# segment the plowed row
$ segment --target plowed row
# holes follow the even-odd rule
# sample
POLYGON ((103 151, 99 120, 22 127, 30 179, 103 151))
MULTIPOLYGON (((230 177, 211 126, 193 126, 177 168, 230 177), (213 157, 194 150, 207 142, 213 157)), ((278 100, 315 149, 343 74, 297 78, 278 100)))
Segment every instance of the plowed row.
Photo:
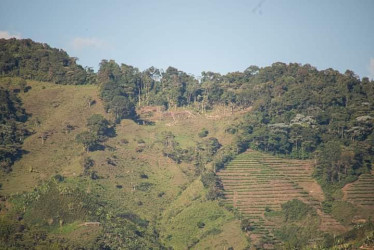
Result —
POLYGON ((309 194, 311 193, 302 187, 317 185, 312 177, 312 165, 310 161, 293 160, 277 158, 277 157, 253 151, 249 151, 240 155, 235 159, 224 169, 217 173, 221 178, 224 188, 224 192, 227 203, 231 204, 241 212, 243 216, 250 218, 255 228, 253 234, 269 242, 274 244, 279 242, 272 233, 272 229, 277 227, 264 217, 265 209, 280 210, 282 204, 293 199, 299 199, 313 206, 317 211, 321 218, 322 223, 321 230, 342 231, 345 229, 337 221, 330 216, 322 212, 321 207, 321 202, 309 194))
POLYGON ((368 173, 369 174, 364 174, 360 176, 358 180, 350 185, 349 186, 345 191, 346 192, 345 196, 347 201, 351 202, 356 205, 367 207, 373 207, 374 209, 374 177, 372 174, 368 173))

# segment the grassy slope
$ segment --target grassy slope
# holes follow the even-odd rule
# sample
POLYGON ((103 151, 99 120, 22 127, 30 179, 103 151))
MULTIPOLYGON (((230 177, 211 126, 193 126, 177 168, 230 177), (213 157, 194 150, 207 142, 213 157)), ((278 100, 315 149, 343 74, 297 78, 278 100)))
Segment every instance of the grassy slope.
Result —
MULTIPOLYGON (((75 136, 86 129, 86 119, 93 114, 101 114, 110 119, 109 115, 105 113, 103 105, 98 96, 98 86, 66 86, 30 81, 28 83, 32 88, 28 93, 19 93, 25 109, 31 116, 27 123, 28 127, 35 132, 24 141, 23 149, 29 152, 13 165, 13 171, 7 175, 0 173, 0 181, 3 185, 0 194, 7 195, 32 190, 35 186, 57 174, 62 174, 70 185, 80 185, 85 187, 87 191, 96 193, 111 206, 119 210, 131 210, 149 221, 160 230, 165 244, 179 247, 186 247, 184 239, 190 239, 191 231, 195 230, 198 219, 206 222, 206 227, 198 232, 195 236, 200 238, 201 234, 214 228, 219 230, 212 231, 204 236, 196 246, 212 246, 213 242, 222 246, 234 246, 236 250, 243 248, 247 243, 245 237, 241 234, 238 224, 231 213, 224 210, 215 202, 208 202, 203 199, 204 191, 200 182, 195 178, 192 164, 177 164, 162 155, 157 139, 162 131, 170 131, 176 135, 176 139, 182 147, 192 146, 201 139, 196 134, 204 127, 209 130, 209 136, 217 137, 223 145, 231 142, 231 136, 224 133, 226 122, 214 121, 201 116, 188 119, 177 118, 175 124, 171 118, 159 119, 149 117, 155 121, 155 125, 147 126, 141 126, 130 120, 123 120, 121 124, 116 127, 117 136, 109 139, 105 144, 107 149, 93 152, 85 153, 82 146, 75 142, 75 136), (185 208, 185 198, 189 189, 193 189, 202 194, 200 198, 178 215, 174 223, 170 224, 165 217, 169 217, 170 205, 185 208), (97 172, 101 179, 93 181, 81 181, 86 177, 78 177, 83 173, 83 169, 80 162, 86 154, 95 160, 95 166, 91 169, 97 172), (178 235, 170 242, 163 238, 171 234, 170 225, 180 227, 182 222, 187 226, 178 229, 178 235), (152 186, 149 191, 143 191, 132 188, 143 182, 150 182, 152 186), (144 151, 138 154, 135 150, 140 139, 146 142, 144 151), (67 122, 77 128, 67 134, 63 130, 67 122), (86 101, 87 96, 96 100, 96 104, 89 107, 86 101), (44 132, 48 132, 49 136, 43 145, 40 135, 44 132), (115 166, 108 164, 108 159, 115 163, 115 166), (140 174, 146 174, 148 178, 141 178, 140 174), (123 144, 123 139, 129 140, 127 144, 123 144), (120 189, 115 186, 121 185, 124 187, 120 189)), ((73 237, 75 230, 66 235, 73 237)), ((57 230, 55 234, 60 235, 57 230)))
POLYGON ((86 118, 95 113, 104 113, 103 107, 97 95, 96 87, 90 86, 64 86, 30 81, 28 83, 32 88, 29 92, 20 94, 26 113, 32 114, 27 123, 28 127, 35 132, 25 140, 23 147, 28 153, 23 156, 22 159, 14 164, 12 173, 8 175, 0 175, 4 186, 2 193, 7 194, 29 190, 43 180, 58 173, 68 176, 76 176, 80 174, 82 170, 79 163, 82 151, 82 147, 75 142, 75 135, 85 129, 86 118), (66 135, 63 131, 64 126, 67 122, 77 127, 75 130, 66 135), (98 102, 90 108, 89 108, 84 99, 89 96, 93 97, 98 102), (50 134, 48 139, 42 145, 42 141, 39 137, 44 131, 50 134))
POLYGON ((205 200, 205 194, 200 180, 195 180, 165 211, 160 222, 162 230, 162 238, 166 246, 172 246, 178 249, 182 249, 188 246, 198 249, 224 249, 230 247, 237 249, 243 249, 247 244, 245 236, 240 229, 240 222, 229 212, 221 207, 215 202, 205 200), (200 228, 198 226, 199 222, 205 223, 204 227, 200 228))

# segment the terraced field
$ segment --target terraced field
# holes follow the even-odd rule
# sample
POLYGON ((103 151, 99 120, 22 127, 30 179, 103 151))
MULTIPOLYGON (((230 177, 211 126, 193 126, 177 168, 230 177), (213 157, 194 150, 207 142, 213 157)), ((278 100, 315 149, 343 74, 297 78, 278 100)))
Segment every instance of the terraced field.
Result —
POLYGON ((240 211, 243 216, 250 219, 255 229, 250 237, 257 239, 261 238, 272 245, 280 242, 272 235, 272 230, 277 226, 273 223, 267 220, 264 216, 265 209, 270 209, 274 211, 280 210, 283 203, 296 198, 314 207, 321 218, 321 230, 327 231, 340 232, 345 231, 344 227, 329 215, 325 214, 322 210, 321 205, 323 198, 322 190, 312 177, 312 163, 307 161, 283 159, 258 152, 253 151, 249 151, 240 155, 225 168, 218 173, 223 183, 226 202, 232 205, 240 211))
POLYGON ((362 206, 368 208, 374 208, 374 177, 372 174, 368 173, 369 174, 365 174, 361 175, 357 181, 353 183, 348 185, 343 189, 345 192, 345 199, 350 202, 356 205, 362 206))

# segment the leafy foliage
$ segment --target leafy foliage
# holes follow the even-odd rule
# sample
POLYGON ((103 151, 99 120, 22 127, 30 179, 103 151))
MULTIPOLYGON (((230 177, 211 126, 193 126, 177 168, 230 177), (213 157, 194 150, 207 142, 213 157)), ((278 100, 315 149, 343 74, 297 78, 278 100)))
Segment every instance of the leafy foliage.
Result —
POLYGON ((211 171, 207 171, 201 175, 201 183, 202 181, 204 187, 207 189, 206 198, 209 200, 215 200, 215 199, 223 197, 223 191, 222 193, 223 187, 223 186, 220 180, 217 175, 213 172, 211 171))
POLYGON ((110 122, 101 115, 99 114, 95 114, 93 115, 87 119, 87 128, 88 126, 90 132, 98 136, 99 140, 104 141, 107 137, 111 137, 115 134, 113 129, 114 128, 110 127, 110 122))
POLYGON ((77 133, 76 140, 77 142, 83 144, 85 151, 87 151, 87 152, 94 148, 98 143, 99 141, 97 135, 94 134, 94 133, 87 131, 85 131, 78 134, 77 133))
MULTIPOLYGON (((125 98, 139 105, 163 105, 168 108, 188 105, 203 113, 216 105, 230 106, 233 113, 235 108, 253 107, 253 111, 244 117, 236 127, 230 127, 227 131, 234 131, 237 136, 235 148, 237 154, 250 148, 301 159, 316 157, 318 167, 315 175, 326 191, 334 186, 339 187, 354 180, 362 173, 370 170, 374 153, 373 127, 374 111, 373 107, 374 83, 367 78, 359 79, 353 72, 348 70, 343 74, 331 69, 319 71, 310 65, 275 63, 270 66, 262 68, 251 66, 243 72, 234 72, 223 75, 212 72, 202 72, 202 77, 200 82, 178 69, 170 67, 164 72, 153 67, 142 72, 135 68, 124 64, 120 66, 113 61, 103 60, 98 76, 99 81, 102 85, 102 96, 109 108, 114 96, 123 96, 120 106, 112 110, 118 119, 131 116, 132 106, 125 105, 125 98), (327 159, 335 152, 327 152, 334 141, 337 159, 327 159)), ((217 164, 218 168, 222 167, 235 152, 225 154, 217 164)), ((201 131, 200 136, 204 136, 207 131, 201 131)))
POLYGON ((135 118, 136 115, 134 102, 136 101, 136 87, 139 80, 137 74, 138 76, 138 70, 130 66, 125 65, 121 65, 121 69, 113 60, 108 61, 104 60, 100 63, 100 68, 98 74, 98 80, 101 87, 101 98, 104 100, 107 111, 109 111, 114 114, 117 123, 124 118, 135 118))
POLYGON ((22 156, 22 151, 21 147, 24 139, 29 133, 24 127, 23 123, 27 120, 27 115, 22 107, 21 101, 14 92, 9 91, 0 87, 0 155, 0 166, 3 171, 7 172, 11 172, 11 167, 15 160, 22 156))
POLYGON ((300 249, 309 245, 314 239, 322 237, 319 229, 320 221, 316 212, 313 208, 299 200, 295 199, 282 205, 281 215, 283 218, 283 222, 281 227, 275 231, 275 235, 285 242, 285 248, 292 249, 296 248, 300 249))
MULTIPOLYGON (((36 43, 29 39, 7 39, 0 39, 0 74, 4 76, 18 76, 27 79, 52 82, 59 84, 85 84, 86 82, 87 73, 81 66, 76 63, 77 58, 69 57, 67 53, 60 49, 51 48, 50 46, 44 43, 36 43)), ((92 81, 92 71, 89 71, 90 81, 92 81)))
POLYGON ((88 194, 80 188, 73 188, 65 183, 59 183, 55 180, 51 180, 37 187, 34 191, 13 197, 10 201, 12 205, 11 209, 8 213, 0 215, 0 241, 3 247, 7 249, 26 249, 38 247, 44 247, 47 249, 58 249, 85 248, 87 247, 95 249, 161 249, 162 247, 158 240, 158 233, 150 226, 148 221, 143 219, 134 213, 121 210, 119 212, 110 206, 104 206, 105 202, 97 199, 96 195, 92 194, 88 194), (61 229, 67 225, 77 225, 70 230, 77 230, 85 220, 89 223, 97 223, 93 227, 98 227, 97 233, 88 246, 75 241, 74 242, 62 235, 55 237, 53 232, 55 232, 57 228, 61 229))
POLYGON ((314 214, 315 216, 315 211, 309 206, 301 201, 297 199, 292 199, 294 200, 285 203, 281 205, 283 211, 284 219, 285 222, 291 221, 299 221, 304 218, 310 214, 314 214))

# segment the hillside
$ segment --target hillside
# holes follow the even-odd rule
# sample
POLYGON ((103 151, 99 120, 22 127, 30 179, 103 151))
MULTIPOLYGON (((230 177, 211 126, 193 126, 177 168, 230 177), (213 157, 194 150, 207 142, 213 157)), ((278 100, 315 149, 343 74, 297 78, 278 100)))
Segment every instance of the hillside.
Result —
POLYGON ((0 241, 5 249, 35 248, 140 249, 298 249, 373 246, 373 224, 370 217, 374 210, 373 180, 374 142, 373 124, 374 114, 374 82, 366 78, 360 79, 350 70, 342 74, 331 69, 320 71, 309 65, 276 63, 263 69, 253 65, 243 72, 235 72, 224 75, 212 72, 203 72, 200 80, 171 66, 165 71, 152 67, 142 72, 130 65, 118 64, 112 60, 103 60, 97 73, 82 68, 64 52, 32 41, 11 39, 3 42, 1 57, 2 76, 0 80, 1 99, 0 122, 1 127, 0 218, 0 241), (40 64, 28 74, 24 74, 25 65, 33 58, 52 67, 60 68, 66 73, 57 75, 40 64))
MULTIPOLYGON (((98 86, 64 86, 32 81, 28 81, 27 85, 31 87, 30 91, 19 94, 26 112, 31 115, 25 125, 34 133, 25 139, 23 149, 28 152, 13 165, 13 171, 9 174, 1 173, 1 195, 7 199, 2 204, 3 213, 9 209, 14 212, 8 205, 14 199, 9 195, 37 190, 40 184, 61 175, 65 179, 57 185, 78 188, 90 196, 96 196, 106 204, 106 208, 115 211, 130 211, 137 214, 162 233, 159 241, 166 245, 184 246, 193 243, 198 250, 200 244, 207 246, 216 239, 222 239, 220 245, 228 247, 233 246, 246 246, 246 240, 239 227, 239 222, 232 213, 219 206, 217 202, 205 200, 205 192, 195 174, 195 170, 190 164, 182 163, 178 164, 162 155, 162 147, 158 141, 162 131, 171 131, 182 147, 188 147, 203 139, 199 138, 195 131, 200 131, 203 127, 209 130, 210 135, 221 138, 220 142, 227 144, 232 141, 232 137, 224 133, 224 125, 203 116, 188 118, 173 118, 169 115, 155 112, 153 117, 148 117, 149 121, 154 121, 155 125, 140 125, 130 120, 124 120, 116 126, 116 136, 104 142, 104 148, 87 153, 75 140, 76 135, 86 129, 86 120, 93 114, 100 114, 112 120, 104 110, 103 105, 98 95, 98 86), (185 220, 203 208, 210 212, 200 215, 200 220, 205 221, 206 227, 200 230, 199 234, 192 238, 189 230, 197 229, 196 222, 189 222, 192 229, 178 230, 178 236, 174 236, 175 230, 170 231, 170 220, 185 220), (99 177, 95 179, 84 173, 83 160, 88 157, 94 161, 94 166, 88 170, 99 177), (191 207, 192 211, 179 214, 169 207, 191 207), (191 189, 195 189, 193 205, 187 205, 189 202, 191 189), (95 100, 94 104, 88 105, 87 98, 95 100), (44 143, 41 137, 43 132, 47 134, 44 143), (66 126, 70 124, 73 129, 67 132, 66 126), (143 152, 137 152, 138 146, 142 147, 143 152), (201 238, 201 243, 193 242, 201 238), (233 229, 227 231, 226 226, 233 229)), ((48 226, 48 219, 41 219, 37 223, 48 232, 50 239, 63 237, 66 242, 75 231, 78 235, 82 229, 79 225, 85 221, 79 219, 66 225, 74 230, 66 235, 57 230, 56 225, 48 226)), ((91 241, 97 239, 98 232, 95 228, 91 241)), ((22 220, 30 229, 36 225, 22 220)), ((183 114, 183 110, 174 112, 183 114)))

